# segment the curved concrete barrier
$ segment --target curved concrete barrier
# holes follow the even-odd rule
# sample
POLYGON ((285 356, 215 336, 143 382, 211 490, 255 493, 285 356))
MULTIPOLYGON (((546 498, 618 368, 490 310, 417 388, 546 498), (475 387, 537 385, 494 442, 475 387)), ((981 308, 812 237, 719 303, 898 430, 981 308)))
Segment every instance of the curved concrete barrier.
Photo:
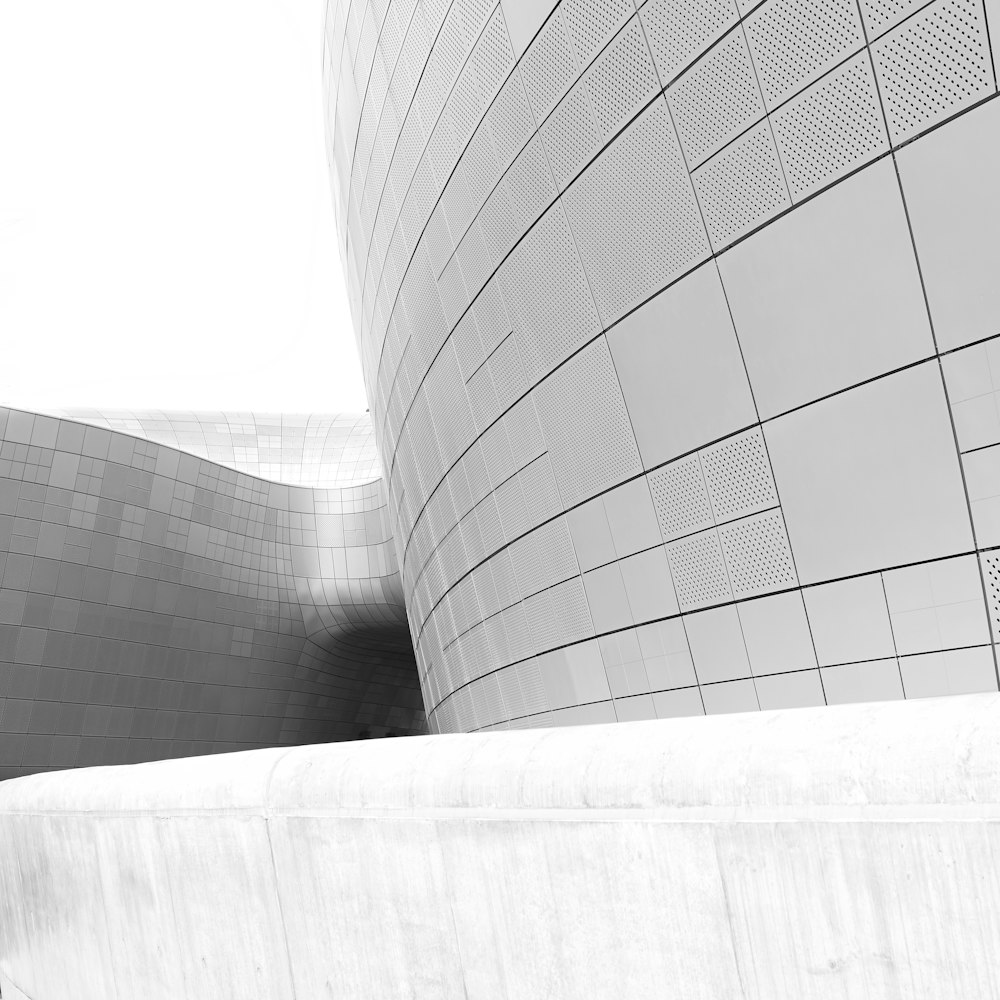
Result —
POLYGON ((574 728, 327 745, 37 775, 0 785, 0 979, 4 1000, 295 998, 725 998, 997 998, 997 945, 1000 940, 1000 695, 574 728))

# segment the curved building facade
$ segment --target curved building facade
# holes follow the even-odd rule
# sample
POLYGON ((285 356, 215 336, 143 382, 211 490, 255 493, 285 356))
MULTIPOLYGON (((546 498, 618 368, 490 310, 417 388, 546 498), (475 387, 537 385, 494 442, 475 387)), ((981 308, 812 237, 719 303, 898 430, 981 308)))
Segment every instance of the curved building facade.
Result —
MULTIPOLYGON (((272 481, 124 432, 23 411, 0 409, 0 778, 47 769, 373 736, 426 732, 382 481, 323 488, 272 481)), ((351 419, 342 463, 328 434, 310 451, 295 432, 281 445, 278 417, 243 419, 266 431, 268 463, 287 469, 307 455, 302 481, 355 479, 361 462, 373 459, 363 417, 351 419)), ((226 445, 219 414, 169 417, 220 450, 248 448, 250 431, 241 428, 226 445)), ((113 425, 121 416, 91 414, 95 421, 113 425)))
POLYGON ((647 0, 330 0, 326 29, 327 136, 342 249, 422 689, 432 732, 617 720, 997 689, 994 630, 1000 618, 1000 249, 1000 104, 990 38, 1000 37, 997 0, 647 0))

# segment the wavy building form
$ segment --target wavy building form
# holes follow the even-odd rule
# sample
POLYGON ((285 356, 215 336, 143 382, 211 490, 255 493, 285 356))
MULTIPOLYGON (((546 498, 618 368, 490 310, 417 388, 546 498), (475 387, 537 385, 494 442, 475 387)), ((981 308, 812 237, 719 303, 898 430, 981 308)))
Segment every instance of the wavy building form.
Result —
POLYGON ((0 418, 0 773, 373 735, 558 725, 996 690, 1000 586, 1000 112, 990 38, 1000 36, 998 0, 647 0, 390 0, 331 0, 325 42, 329 151, 342 249, 372 417, 75 412, 62 419, 5 410, 0 418))
MULTIPOLYGON (((122 763, 251 748, 426 731, 382 485, 378 477, 357 484, 361 468, 378 473, 366 418, 310 418, 310 422, 258 416, 171 415, 170 422, 219 450, 260 471, 306 466, 299 475, 307 482, 325 478, 326 488, 274 482, 164 445, 123 432, 22 411, 0 411, 0 777, 78 765, 122 763), (284 427, 322 428, 306 448, 309 437, 284 427), (337 485, 337 468, 351 485, 337 485)), ((139 418, 91 414, 106 425, 145 424, 151 434, 164 431, 139 418)))
POLYGON ((1000 617, 1000 420, 997 415, 1000 362, 1000 106, 990 38, 1000 38, 1000 4, 978 0, 561 0, 331 0, 325 31, 329 151, 345 266, 426 707, 432 732, 606 721, 997 689, 995 633, 1000 617))

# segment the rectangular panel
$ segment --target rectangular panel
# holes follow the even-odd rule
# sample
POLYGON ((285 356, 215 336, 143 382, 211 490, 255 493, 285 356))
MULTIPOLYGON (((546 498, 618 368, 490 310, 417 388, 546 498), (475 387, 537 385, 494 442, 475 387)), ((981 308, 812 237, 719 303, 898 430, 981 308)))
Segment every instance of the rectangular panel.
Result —
POLYGON ((567 507, 641 472, 639 454, 609 349, 604 337, 600 337, 555 372, 535 390, 540 420, 561 497, 567 507))
POLYGON ((934 349, 904 209, 892 163, 886 159, 798 209, 722 256, 718 264, 761 417, 767 418, 932 354, 934 349))
POLYGON ((707 257, 709 249, 703 224, 665 102, 658 98, 596 159, 562 197, 603 324, 608 326, 631 308, 707 257))
POLYGON ((938 366, 933 361, 872 382, 764 424, 765 436, 800 581, 810 583, 968 551, 972 544, 969 515, 938 366))
POLYGON ((994 102, 921 138, 898 153, 898 163, 938 344, 943 351, 998 334, 997 318, 1000 313, 1000 244, 994 236, 1000 229, 1000 186, 995 181, 1000 172, 1000 102, 994 102))
POLYGON ((881 576, 877 573, 804 589, 803 594, 819 663, 823 666, 895 656, 895 648, 881 576))
POLYGON ((698 269, 617 324, 607 335, 645 467, 652 467, 757 422, 756 412, 722 286, 714 263, 698 269))
POLYGON ((751 671, 738 615, 735 606, 730 605, 684 616, 683 620, 699 682, 704 685, 719 681, 751 676, 751 671))
POLYGON ((740 603, 737 608, 749 660, 754 676, 791 671, 798 671, 815 666, 817 662, 801 593, 797 592, 770 596, 740 603))

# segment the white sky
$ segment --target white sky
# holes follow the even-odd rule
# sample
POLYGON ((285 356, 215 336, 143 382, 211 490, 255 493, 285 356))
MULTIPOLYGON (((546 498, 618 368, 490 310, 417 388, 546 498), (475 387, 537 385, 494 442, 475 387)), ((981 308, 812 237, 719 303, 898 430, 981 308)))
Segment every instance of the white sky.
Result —
POLYGON ((76 406, 305 412, 365 411, 364 392, 338 255, 324 144, 321 76, 323 4, 318 0, 0 0, 0 403, 38 410, 76 406))

